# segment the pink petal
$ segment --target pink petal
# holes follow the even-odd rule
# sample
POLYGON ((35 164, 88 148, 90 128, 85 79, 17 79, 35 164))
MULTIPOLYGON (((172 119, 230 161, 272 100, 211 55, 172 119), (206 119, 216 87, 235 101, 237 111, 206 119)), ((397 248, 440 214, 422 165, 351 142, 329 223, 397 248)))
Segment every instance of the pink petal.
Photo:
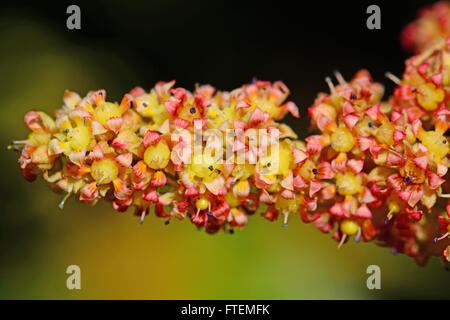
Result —
POLYGON ((370 138, 366 138, 366 137, 359 136, 357 139, 357 143, 359 148, 361 151, 365 151, 369 149, 371 146, 373 142, 370 138))
POLYGON ((310 156, 307 153, 297 148, 293 148, 292 152, 294 157, 294 162, 296 163, 300 163, 307 159, 310 156))
POLYGON ((79 199, 82 201, 91 201, 99 197, 99 194, 98 189, 96 185, 96 182, 92 182, 84 187, 81 191, 79 199))
POLYGON ((131 152, 127 152, 127 153, 122 154, 116 157, 116 162, 117 162, 123 167, 127 168, 131 166, 132 162, 133 156, 131 152))
POLYGON ((398 173, 394 173, 387 178, 387 181, 390 183, 394 190, 399 191, 400 191, 403 186, 403 180, 399 174, 398 173))
POLYGON ((369 117, 372 121, 376 121, 378 119, 379 109, 380 111, 380 106, 381 105, 377 104, 375 105, 374 105, 365 111, 365 114, 369 116, 369 117))
POLYGON ((349 114, 354 113, 356 111, 353 107, 351 103, 347 101, 346 100, 342 106, 342 111, 344 116, 348 115, 349 114))
POLYGON ((174 121, 174 125, 178 128, 183 128, 183 129, 187 127, 188 125, 189 127, 190 122, 187 120, 179 118, 176 118, 174 121))
POLYGON ((245 130, 247 127, 247 123, 243 121, 237 120, 233 120, 233 125, 234 129, 236 129, 245 130))
POLYGON ((134 165, 132 169, 136 177, 140 178, 140 179, 144 178, 147 170, 147 167, 144 161, 142 160, 141 160, 134 165))
POLYGON ((332 160, 331 164, 334 170, 337 171, 343 172, 346 170, 347 160, 347 154, 345 153, 340 153, 336 158, 332 160))
POLYGON ((420 168, 424 170, 426 170, 428 166, 428 157, 426 156, 420 156, 422 157, 417 157, 413 159, 413 162, 420 168))
POLYGON ((266 189, 262 189, 259 197, 259 201, 266 204, 270 204, 274 203, 274 199, 271 196, 267 191, 266 189))
POLYGON ((256 107, 254 111, 252 113, 250 117, 249 122, 250 127, 255 127, 268 121, 270 117, 270 114, 266 112, 260 111, 262 110, 258 107, 256 107))
POLYGON ((321 189, 322 187, 321 183, 315 181, 311 181, 310 184, 309 197, 311 197, 321 189))
POLYGON ((291 200, 295 198, 295 194, 292 191, 285 189, 280 193, 282 194, 280 194, 282 198, 287 199, 291 199, 291 200))
POLYGON ((179 107, 180 103, 179 101, 175 99, 172 99, 164 102, 164 106, 171 116, 174 116, 178 107, 179 107))
POLYGON ((419 119, 425 114, 420 107, 410 107, 406 109, 406 112, 408 117, 408 121, 411 123, 419 119))
POLYGON ((107 129, 99 122, 95 120, 91 121, 91 126, 93 135, 97 135, 102 134, 107 132, 107 129))
POLYGON ((372 217, 371 211, 369 209, 366 204, 364 204, 358 208, 355 214, 357 216, 364 219, 371 219, 372 217))
POLYGON ((341 217, 344 216, 344 211, 342 205, 339 203, 335 203, 331 208, 330 206, 329 213, 335 216, 341 217))
POLYGON ((135 98, 146 94, 145 90, 141 87, 136 87, 132 89, 129 93, 129 94, 135 98))
POLYGON ((132 195, 133 191, 127 187, 124 181, 120 179, 115 179, 114 181, 113 179, 114 191, 114 195, 117 199, 122 200, 124 200, 128 198, 132 195))
POLYGON ((158 132, 151 130, 147 130, 145 133, 143 141, 144 146, 147 148, 148 146, 157 144, 160 140, 161 136, 158 132))
POLYGON ((306 209, 311 212, 316 210, 317 208, 317 197, 315 198, 309 199, 305 197, 304 199, 303 197, 303 202, 306 209))
POLYGON ((432 172, 428 172, 428 181, 430 188, 434 190, 435 189, 445 182, 445 179, 442 178, 438 175, 432 172))
POLYGON ((195 197, 199 195, 199 193, 198 189, 194 187, 190 187, 185 190, 185 195, 188 197, 195 197))
POLYGON ((286 110, 288 110, 295 118, 299 118, 300 116, 298 108, 296 104, 292 102, 287 102, 284 106, 286 110))
POLYGON ((414 207, 421 199, 423 197, 424 191, 423 187, 419 186, 420 187, 410 188, 408 189, 411 191, 411 195, 409 199, 408 200, 408 204, 412 207, 414 207))
POLYGON ((426 71, 428 68, 429 64, 428 63, 424 63, 420 65, 417 68, 417 69, 419 73, 420 74, 425 77, 426 73, 426 71))
POLYGON ((364 166, 364 160, 360 159, 351 159, 347 162, 347 166, 353 173, 357 174, 361 172, 364 166))
POLYGON ((280 183, 283 188, 290 190, 294 190, 293 180, 293 175, 292 170, 280 183))
POLYGON ((243 108, 246 109, 244 108, 248 108, 252 105, 248 104, 245 100, 239 100, 236 104, 236 105, 235 109, 238 110, 243 108))
POLYGON ((298 176, 295 176, 293 180, 293 184, 295 188, 302 188, 306 186, 306 183, 305 182, 300 175, 296 175, 298 176))
POLYGON ((361 199, 361 202, 366 203, 370 203, 376 201, 377 199, 378 198, 374 197, 370 190, 366 187, 364 187, 361 199))
POLYGON ((387 162, 388 166, 400 166, 403 164, 403 160, 402 156, 398 154, 398 153, 391 150, 389 150, 387 154, 387 162))
POLYGON ((161 171, 157 171, 154 173, 150 182, 151 186, 156 187, 161 187, 165 185, 167 181, 167 179, 163 171, 159 170, 161 171))
POLYGON ((399 130, 394 130, 393 138, 395 143, 396 143, 403 140, 406 136, 407 135, 403 132, 399 130))
POLYGON ((317 179, 332 179, 335 175, 335 173, 332 168, 329 162, 321 162, 317 167, 317 173, 316 175, 317 179))
POLYGON ((406 211, 409 217, 414 220, 416 221, 420 221, 421 219, 423 214, 422 210, 415 210, 408 208, 406 208, 406 211))
POLYGON ((391 114, 391 121, 394 122, 395 122, 403 117, 401 113, 396 111, 393 111, 391 114))
POLYGON ((80 166, 84 163, 86 152, 85 150, 81 150, 83 151, 75 152, 70 153, 69 157, 70 161, 80 166))
POLYGON ((349 115, 344 116, 344 122, 349 129, 352 129, 356 124, 359 120, 360 117, 356 115, 351 114, 347 114, 349 115))
POLYGON ((443 79, 442 73, 437 73, 430 77, 431 81, 438 87, 440 87, 442 83, 442 79, 443 79))
POLYGON ((108 127, 115 133, 117 134, 119 131, 121 127, 123 122, 123 118, 119 117, 115 117, 107 120, 108 127))
POLYGON ((143 199, 150 202, 157 203, 158 201, 158 192, 157 194, 156 189, 151 188, 150 190, 146 192, 143 196, 143 199))

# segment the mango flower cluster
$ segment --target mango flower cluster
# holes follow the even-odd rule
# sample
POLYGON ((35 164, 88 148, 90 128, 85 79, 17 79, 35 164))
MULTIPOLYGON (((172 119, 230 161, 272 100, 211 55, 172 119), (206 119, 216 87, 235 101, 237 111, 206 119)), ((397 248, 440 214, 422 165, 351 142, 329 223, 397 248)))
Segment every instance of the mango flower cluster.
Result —
POLYGON ((426 6, 421 9, 418 14, 418 18, 404 28, 401 34, 401 43, 406 50, 412 51, 418 53, 428 46, 434 41, 439 38, 446 38, 450 33, 450 2, 446 1, 441 1, 432 5, 426 6))
POLYGON ((450 261, 450 186, 448 170, 450 166, 448 131, 450 124, 450 41, 438 34, 429 46, 420 49, 417 55, 407 60, 404 75, 400 78, 387 74, 397 85, 392 96, 383 102, 384 86, 374 81, 367 70, 361 70, 348 82, 339 72, 335 74, 337 82, 327 78, 330 93, 320 93, 308 111, 314 133, 301 142, 290 127, 280 122, 287 113, 299 118, 298 107, 292 102, 285 102, 290 90, 281 82, 253 81, 229 92, 217 90, 209 85, 198 85, 192 92, 175 86, 175 81, 158 83, 148 92, 138 86, 125 95, 120 103, 107 101, 105 90, 90 92, 84 98, 71 91, 65 91, 62 107, 55 112, 55 119, 39 111, 29 111, 23 119, 31 132, 26 140, 13 142, 12 148, 22 151, 19 161, 22 173, 30 182, 40 175, 57 191, 65 192, 60 208, 72 194, 85 203, 94 204, 101 199, 108 200, 116 211, 123 212, 132 207, 142 224, 146 215, 152 213, 168 222, 173 218, 187 219, 210 234, 222 230, 230 232, 247 224, 249 216, 257 212, 270 221, 281 220, 286 227, 290 216, 299 215, 303 222, 312 224, 322 232, 331 234, 340 247, 352 238, 356 241, 373 241, 394 251, 407 254, 423 265, 431 255, 441 255, 444 261, 450 261))

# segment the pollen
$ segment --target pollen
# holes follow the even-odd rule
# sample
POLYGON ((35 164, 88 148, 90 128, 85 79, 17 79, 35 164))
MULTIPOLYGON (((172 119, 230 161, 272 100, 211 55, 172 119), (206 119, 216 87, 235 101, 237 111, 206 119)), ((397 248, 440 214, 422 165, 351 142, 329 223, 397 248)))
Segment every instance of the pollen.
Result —
POLYGON ((118 104, 114 103, 106 102, 104 103, 99 105, 95 107, 94 112, 94 116, 96 120, 100 122, 103 126, 107 127, 107 120, 121 116, 121 113, 118 104))
POLYGON ((347 129, 348 128, 343 127, 342 128, 338 128, 332 133, 331 138, 332 148, 338 152, 346 152, 351 151, 355 144, 355 139, 351 132, 347 129))
POLYGON ((91 168, 91 175, 95 181, 101 184, 107 184, 111 182, 117 178, 119 170, 118 167, 114 161, 109 159, 103 159, 105 160, 93 161, 91 168))
POLYGON ((210 204, 210 202, 207 198, 202 197, 198 199, 197 199, 195 203, 197 209, 201 210, 205 210, 209 208, 210 204))
POLYGON ((152 145, 148 147, 145 151, 144 156, 144 161, 150 168, 155 169, 163 169, 168 165, 170 157, 170 150, 168 146, 164 143, 160 141, 156 145, 152 145))
POLYGON ((87 150, 90 144, 93 137, 91 131, 90 127, 89 127, 85 125, 81 124, 70 130, 67 134, 67 139, 72 150, 76 152, 79 151, 83 150, 87 150))
POLYGON ((450 147, 445 137, 440 133, 436 131, 428 131, 422 134, 422 144, 426 146, 431 153, 432 153, 436 160, 440 160, 444 158, 450 151, 450 147))
POLYGON ((340 228, 343 233, 350 236, 350 235, 354 235, 358 233, 359 227, 358 223, 352 220, 344 220, 341 224, 340 228))
POLYGON ((347 172, 344 174, 338 173, 336 176, 336 184, 339 188, 337 190, 339 194, 347 196, 348 195, 353 195, 360 192, 362 190, 362 186, 360 181, 356 175, 351 172, 347 172))

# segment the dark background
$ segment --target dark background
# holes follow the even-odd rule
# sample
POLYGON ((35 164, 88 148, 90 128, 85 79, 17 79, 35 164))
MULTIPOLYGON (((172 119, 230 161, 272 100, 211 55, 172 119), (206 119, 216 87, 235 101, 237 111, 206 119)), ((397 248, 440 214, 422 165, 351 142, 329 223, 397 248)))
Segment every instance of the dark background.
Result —
MULTIPOLYGON (((250 81, 253 77, 272 81, 283 80, 292 91, 291 99, 298 104, 302 115, 306 116, 306 109, 312 102, 318 92, 328 89, 323 79, 337 69, 349 80, 358 69, 367 68, 376 80, 386 83, 386 98, 392 91, 393 85, 383 76, 387 70, 401 77, 405 59, 409 54, 403 51, 400 45, 399 34, 403 27, 414 19, 419 8, 435 2, 431 1, 242 1, 201 1, 158 0, 154 1, 92 1, 22 2, 14 1, 4 5, 3 10, 35 15, 63 37, 79 46, 113 52, 133 66, 139 79, 122 77, 106 62, 97 60, 98 68, 108 68, 113 76, 118 78, 123 91, 108 93, 117 100, 126 91, 138 84, 146 88, 153 86, 156 81, 177 79, 177 85, 190 89, 197 83, 209 83, 223 90, 230 90, 250 81), (65 26, 68 15, 63 14, 69 4, 78 4, 81 9, 82 30, 67 30, 65 26), (370 4, 377 4, 381 9, 382 30, 369 30, 366 26, 367 15, 366 10, 370 4)), ((307 125, 307 120, 293 122, 288 118, 289 123, 295 127, 307 125)), ((298 130, 303 138, 307 132, 298 130)))
POLYGON ((336 242, 296 216, 290 217, 289 228, 281 228, 281 221, 269 222, 257 216, 250 217, 248 225, 233 235, 219 234, 212 236, 198 231, 187 221, 174 221, 166 227, 163 220, 148 216, 140 226, 131 211, 117 214, 107 203, 101 202, 91 208, 70 197, 62 211, 56 206, 65 195, 53 193, 41 179, 31 184, 21 177, 17 162, 18 155, 5 149, 12 139, 25 139, 29 131, 23 123, 23 115, 32 108, 51 113, 61 106, 64 89, 70 89, 85 95, 89 90, 106 89, 109 101, 120 101, 122 95, 137 85, 150 89, 157 81, 177 79, 177 84, 192 90, 195 83, 208 83, 222 90, 231 90, 251 81, 253 77, 269 81, 283 80, 291 90, 290 99, 298 104, 302 118, 298 120, 289 115, 285 119, 302 138, 307 135, 307 107, 311 105, 318 92, 328 90, 324 78, 338 68, 347 80, 362 67, 368 69, 376 80, 386 84, 386 99, 392 91, 394 85, 383 76, 387 70, 401 77, 405 60, 409 55, 400 48, 399 33, 405 25, 415 19, 416 13, 428 1, 290 1, 222 2, 218 1, 131 0, 127 1, 7 1, 0 4, 0 296, 4 299, 279 299, 352 299, 450 298, 450 276, 438 258, 432 259, 426 267, 418 267, 412 259, 376 245, 351 241, 338 251, 336 242), (73 264, 80 266, 82 274, 82 291, 71 291, 66 288, 66 267, 73 264), (374 263, 382 269, 382 290, 368 290, 366 268, 374 263), (81 7, 81 30, 68 30, 66 9, 72 3, 81 7), (366 9, 372 3, 381 7, 381 30, 368 30, 366 9))

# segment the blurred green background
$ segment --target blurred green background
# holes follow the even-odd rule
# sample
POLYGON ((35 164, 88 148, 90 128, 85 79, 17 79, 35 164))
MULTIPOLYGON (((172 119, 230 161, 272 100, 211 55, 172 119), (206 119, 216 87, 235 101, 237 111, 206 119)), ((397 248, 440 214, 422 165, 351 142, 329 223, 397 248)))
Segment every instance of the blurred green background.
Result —
MULTIPOLYGON (((338 3, 327 6, 309 4, 296 11, 281 2, 229 3, 166 1, 140 2, 136 1, 114 2, 99 1, 94 3, 80 3, 82 14, 82 31, 69 31, 65 26, 67 4, 6 3, 0 12, 0 113, 1 176, 0 209, 0 298, 6 299, 355 299, 450 298, 450 275, 438 259, 432 259, 426 267, 420 267, 410 258, 370 244, 350 242, 338 251, 336 242, 309 225, 302 224, 298 217, 291 217, 288 229, 253 215, 246 228, 231 235, 221 233, 213 236, 198 231, 188 222, 175 221, 167 226, 159 219, 149 216, 141 226, 131 212, 117 213, 105 202, 91 208, 70 198, 62 212, 57 206, 62 196, 52 192, 41 179, 31 184, 22 178, 17 163, 17 154, 5 150, 11 139, 23 139, 28 133, 22 117, 29 109, 39 109, 50 114, 61 105, 64 89, 71 89, 83 94, 90 90, 104 88, 112 101, 138 84, 150 88, 156 81, 176 78, 179 84, 192 89, 195 82, 208 83, 228 90, 250 80, 253 75, 271 81, 282 79, 292 90, 291 99, 298 104, 304 117, 317 92, 327 89, 322 79, 338 67, 347 79, 361 67, 368 68, 377 80, 385 82, 382 75, 388 70, 401 76, 405 54, 400 48, 398 37, 401 27, 414 18, 420 2, 412 1, 406 5, 382 4, 382 30, 371 32, 365 28, 365 3, 343 8, 338 3), (66 289, 66 267, 73 264, 81 267, 82 290, 66 289), (373 264, 380 265, 382 274, 382 290, 368 290, 366 268, 373 264)), ((301 136, 306 136, 306 117, 299 121, 287 120, 301 136)))

